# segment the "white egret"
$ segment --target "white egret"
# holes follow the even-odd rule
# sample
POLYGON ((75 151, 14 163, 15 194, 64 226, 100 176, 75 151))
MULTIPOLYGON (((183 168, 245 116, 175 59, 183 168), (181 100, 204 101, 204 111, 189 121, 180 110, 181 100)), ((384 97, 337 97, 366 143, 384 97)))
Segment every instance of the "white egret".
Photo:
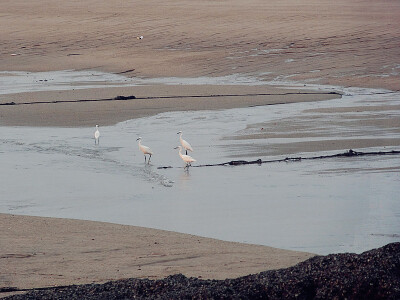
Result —
POLYGON ((186 152, 186 156, 188 150, 193 152, 194 151, 190 144, 186 141, 187 140, 182 139, 182 131, 180 131, 176 134, 180 134, 180 142, 182 146, 185 150, 186 152))
POLYGON ((197 161, 194 158, 188 155, 183 154, 181 153, 182 147, 180 146, 178 146, 173 149, 178 149, 179 147, 179 155, 181 158, 186 164, 185 168, 189 168, 187 167, 191 166, 191 163, 197 161))
POLYGON ((149 159, 148 161, 150 164, 151 155, 152 157, 153 153, 152 150, 148 147, 141 144, 141 140, 142 138, 140 137, 136 140, 138 141, 139 149, 144 153, 145 161, 146 163, 146 154, 149 155, 149 159))
POLYGON ((97 125, 96 126, 96 130, 94 134, 95 141, 95 145, 96 143, 99 144, 99 141, 100 133, 98 128, 100 127, 97 125))

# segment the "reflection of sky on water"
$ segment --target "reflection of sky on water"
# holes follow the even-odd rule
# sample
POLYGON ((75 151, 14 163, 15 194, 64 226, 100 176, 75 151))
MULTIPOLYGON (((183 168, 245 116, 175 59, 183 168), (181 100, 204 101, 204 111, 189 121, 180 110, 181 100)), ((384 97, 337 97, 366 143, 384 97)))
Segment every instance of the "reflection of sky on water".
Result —
MULTIPOLYGON (((127 121, 114 126, 102 127, 100 120, 100 146, 95 146, 92 136, 95 128, 44 128, 0 127, 0 195, 0 212, 9 213, 96 220, 164 229, 235 241, 260 244, 324 254, 334 252, 359 252, 399 240, 398 233, 400 226, 400 204, 398 200, 400 189, 400 156, 363 157, 267 164, 256 166, 191 168, 187 174, 182 169, 183 164, 174 148, 179 142, 178 130, 183 130, 183 137, 191 143, 195 150, 191 155, 198 160, 198 164, 229 161, 239 153, 243 144, 268 147, 283 140, 227 140, 222 138, 238 135, 248 125, 274 120, 278 121, 288 118, 299 118, 306 109, 335 106, 372 105, 376 97, 389 104, 399 102, 398 94, 359 97, 350 96, 330 101, 215 111, 165 113, 153 117, 127 121), (146 166, 136 141, 137 136, 143 136, 142 143, 151 147, 155 153, 150 166, 146 166), (160 166, 174 166, 169 169, 156 169, 160 166)), ((363 128, 365 137, 378 137, 386 131, 378 128, 363 128)), ((254 159, 250 148, 243 148, 241 159, 254 159)), ((319 155, 323 153, 300 153, 304 156, 319 155)), ((265 159, 282 157, 265 156, 259 158, 265 159)), ((394 132, 391 137, 398 137, 394 132)))

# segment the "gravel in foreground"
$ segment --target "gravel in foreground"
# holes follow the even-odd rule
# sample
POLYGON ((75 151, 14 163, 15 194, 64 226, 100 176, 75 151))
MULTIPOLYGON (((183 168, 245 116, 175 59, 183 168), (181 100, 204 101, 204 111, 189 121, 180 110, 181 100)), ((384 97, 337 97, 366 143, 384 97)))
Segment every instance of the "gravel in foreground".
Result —
POLYGON ((135 279, 127 279, 114 281, 103 284, 90 284, 30 291, 23 295, 16 295, 5 298, 10 300, 25 299, 346 299, 400 299, 400 243, 392 243, 380 248, 365 252, 361 254, 334 254, 326 256, 317 256, 289 268, 264 272, 235 279, 217 280, 203 280, 195 278, 188 278, 180 274, 171 276, 161 280, 135 279))

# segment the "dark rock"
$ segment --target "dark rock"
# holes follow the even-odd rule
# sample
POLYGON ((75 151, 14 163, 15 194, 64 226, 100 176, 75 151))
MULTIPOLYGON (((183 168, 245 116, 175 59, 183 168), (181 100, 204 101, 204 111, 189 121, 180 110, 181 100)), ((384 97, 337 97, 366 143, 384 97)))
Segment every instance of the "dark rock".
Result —
POLYGON ((248 161, 242 160, 237 160, 235 161, 231 161, 227 163, 230 165, 239 165, 248 164, 248 161))
POLYGON ((231 161, 225 164, 232 165, 241 165, 258 164, 262 164, 262 160, 260 159, 258 159, 254 161, 249 161, 241 160, 231 161))
POLYGON ((116 100, 125 100, 136 99, 136 96, 132 95, 130 96, 117 96, 113 99, 116 100))

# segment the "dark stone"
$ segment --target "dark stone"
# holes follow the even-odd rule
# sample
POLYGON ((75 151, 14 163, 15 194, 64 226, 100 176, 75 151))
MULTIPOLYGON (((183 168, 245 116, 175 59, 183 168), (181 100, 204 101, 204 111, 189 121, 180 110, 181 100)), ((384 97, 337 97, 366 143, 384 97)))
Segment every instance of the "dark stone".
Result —
POLYGON ((136 96, 132 95, 130 96, 117 96, 113 99, 116 100, 125 100, 136 99, 136 96))

